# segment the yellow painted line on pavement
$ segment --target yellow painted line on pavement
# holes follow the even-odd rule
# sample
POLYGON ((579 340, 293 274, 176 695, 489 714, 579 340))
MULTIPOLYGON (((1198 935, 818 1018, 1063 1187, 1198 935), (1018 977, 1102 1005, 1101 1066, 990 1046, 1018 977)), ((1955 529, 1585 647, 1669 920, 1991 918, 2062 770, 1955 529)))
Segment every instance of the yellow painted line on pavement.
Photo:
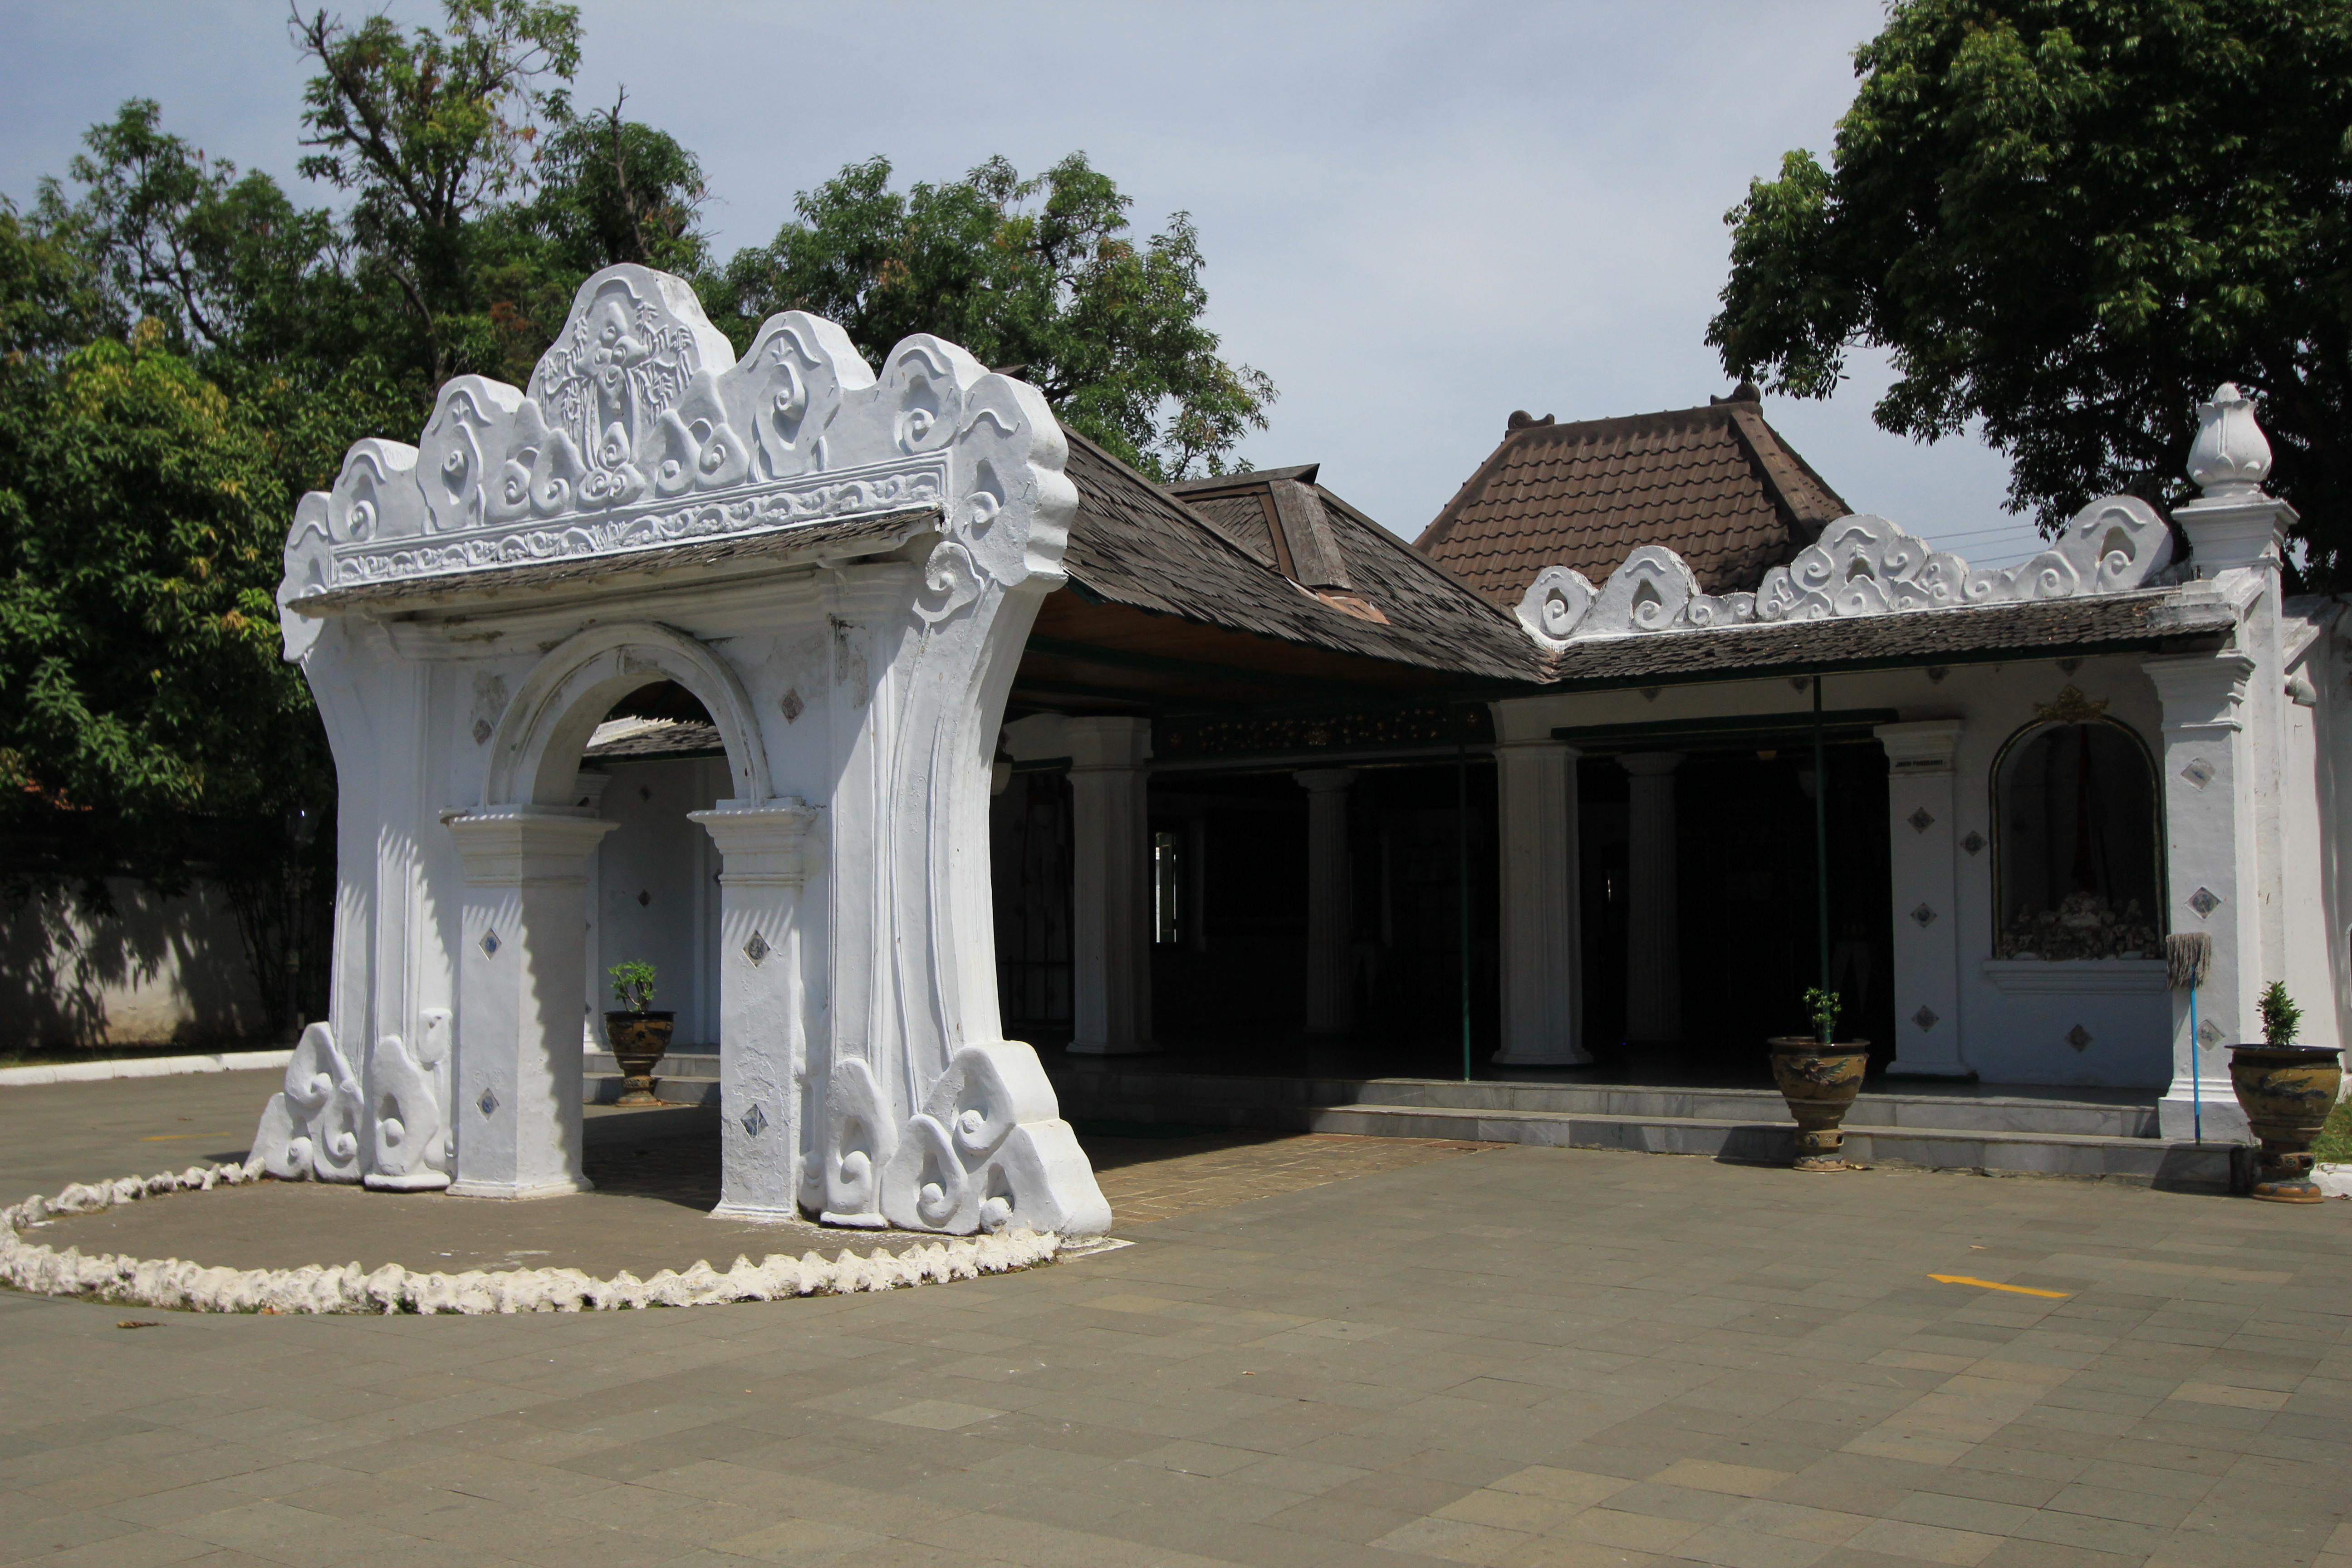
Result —
POLYGON ((2011 1285, 1961 1275, 1930 1274, 1927 1278, 1938 1282, 1969 1286, 1995 1290, 2044 1298, 2063 1299, 2071 1295, 2069 1292, 2011 1285))

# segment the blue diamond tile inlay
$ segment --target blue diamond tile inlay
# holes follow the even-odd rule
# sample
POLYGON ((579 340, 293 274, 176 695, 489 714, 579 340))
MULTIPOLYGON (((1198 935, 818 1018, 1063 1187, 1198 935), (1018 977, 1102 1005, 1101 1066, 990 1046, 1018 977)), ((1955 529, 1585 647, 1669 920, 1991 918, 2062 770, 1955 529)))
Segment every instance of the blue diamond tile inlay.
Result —
POLYGON ((476 1102, 481 1114, 487 1118, 494 1114, 499 1104, 493 1089, 486 1087, 476 1102))
POLYGON ((748 1136, 757 1138, 768 1125, 767 1120, 760 1105, 755 1102, 745 1112, 740 1121, 748 1136))

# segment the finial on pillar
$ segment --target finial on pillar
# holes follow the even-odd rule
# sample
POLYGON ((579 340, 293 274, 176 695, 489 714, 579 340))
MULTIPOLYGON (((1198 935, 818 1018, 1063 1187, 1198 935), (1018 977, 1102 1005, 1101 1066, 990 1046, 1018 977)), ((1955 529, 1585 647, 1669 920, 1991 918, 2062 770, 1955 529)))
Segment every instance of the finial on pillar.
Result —
POLYGON ((2255 420, 2252 402, 2236 384, 2224 383, 2210 401, 2200 405, 2200 427, 2189 452, 2186 473, 2203 493, 2174 510, 2174 519, 2188 540, 2198 575, 2210 577, 2225 571, 2276 564, 2283 558, 2287 530, 2299 516, 2290 504, 2261 489, 2272 468, 2273 449, 2255 420))
POLYGON ((2200 405, 2200 427, 2189 454, 2188 476, 2209 499, 2248 499, 2257 494, 2272 466, 2273 451, 2255 418, 2252 403, 2234 383, 2223 383, 2210 401, 2200 405))

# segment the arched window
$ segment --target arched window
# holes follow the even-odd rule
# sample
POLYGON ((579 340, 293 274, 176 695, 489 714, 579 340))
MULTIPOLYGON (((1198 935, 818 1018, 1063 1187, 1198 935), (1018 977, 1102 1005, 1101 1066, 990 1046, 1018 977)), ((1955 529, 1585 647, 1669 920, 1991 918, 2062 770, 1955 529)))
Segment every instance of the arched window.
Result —
POLYGON ((2147 750, 2134 732, 2112 720, 2099 718, 2029 725, 2009 740, 1994 767, 1996 957, 2054 960, 2161 957, 2162 899, 2159 892, 2158 795, 2147 750))

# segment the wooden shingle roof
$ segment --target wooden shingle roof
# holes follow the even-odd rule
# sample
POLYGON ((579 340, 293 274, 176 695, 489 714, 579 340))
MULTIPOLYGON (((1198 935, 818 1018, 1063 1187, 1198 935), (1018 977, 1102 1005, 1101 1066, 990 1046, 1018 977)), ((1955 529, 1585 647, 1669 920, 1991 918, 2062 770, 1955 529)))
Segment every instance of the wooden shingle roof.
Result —
POLYGON ((1296 478, 1313 468, 1230 477, 1172 489, 1157 484, 1073 432, 1066 472, 1081 494, 1064 564, 1073 583, 1099 600, 1318 649, 1468 677, 1531 681, 1541 674, 1542 657, 1514 618, 1329 492, 1296 478), (1290 542, 1285 554, 1303 577, 1286 575, 1264 518, 1278 517, 1290 542))
POLYGON ((1664 545, 1682 556, 1707 594, 1752 591, 1769 567, 1785 563, 1828 522, 1852 510, 1770 427, 1752 398, 1737 395, 1706 406, 1562 424, 1513 418, 1511 431, 1417 540, 1415 546, 1498 605, 1513 608, 1542 567, 1565 564, 1599 584, 1639 545, 1664 545))

